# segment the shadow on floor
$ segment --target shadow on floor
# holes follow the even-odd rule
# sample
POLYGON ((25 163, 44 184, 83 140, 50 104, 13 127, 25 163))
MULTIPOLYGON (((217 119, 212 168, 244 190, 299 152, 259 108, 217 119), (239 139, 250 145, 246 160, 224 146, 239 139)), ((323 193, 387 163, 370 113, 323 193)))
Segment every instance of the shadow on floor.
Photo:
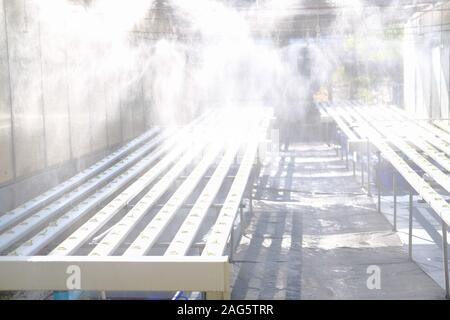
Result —
POLYGON ((234 299, 441 299, 444 291, 409 259, 400 240, 384 217, 377 212, 371 199, 362 193, 360 185, 331 147, 318 144, 303 144, 294 146, 292 151, 274 155, 267 165, 263 167, 254 192, 254 212, 234 256, 232 295, 234 299), (382 288, 371 290, 367 287, 368 267, 373 265, 379 267, 382 288))

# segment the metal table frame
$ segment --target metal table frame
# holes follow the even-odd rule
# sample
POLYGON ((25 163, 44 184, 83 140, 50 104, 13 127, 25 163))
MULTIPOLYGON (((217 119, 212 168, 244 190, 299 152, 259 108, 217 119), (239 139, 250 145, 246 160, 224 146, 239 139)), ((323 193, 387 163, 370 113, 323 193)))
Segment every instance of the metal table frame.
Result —
MULTIPOLYGON (((450 206, 446 201, 443 196, 418 174, 414 171, 405 159, 413 163, 429 175, 434 182, 450 193, 450 177, 446 174, 450 167, 450 132, 450 127, 440 120, 428 121, 420 119, 415 119, 405 111, 393 106, 368 106, 356 101, 343 101, 334 103, 321 103, 318 107, 326 110, 349 140, 366 141, 367 145, 367 189, 369 196, 371 192, 370 164, 371 158, 371 148, 376 151, 379 165, 383 156, 408 183, 411 189, 409 197, 409 241, 408 252, 411 259, 413 254, 412 247, 413 217, 413 201, 412 192, 416 191, 434 211, 439 218, 442 228, 442 252, 446 298, 450 298, 447 231, 450 224, 450 206)), ((397 185, 396 176, 394 171, 393 180, 394 213, 393 230, 397 229, 397 185)), ((381 212, 381 184, 377 175, 378 212, 381 212)), ((362 184, 364 185, 364 165, 361 159, 362 184)), ((362 146, 359 150, 360 154, 358 158, 362 159, 364 153, 362 146)))
POLYGON ((77 176, 30 202, 40 204, 16 210, 0 217, 5 223, 0 229, 0 250, 6 255, 0 256, 0 290, 72 290, 95 291, 205 291, 207 298, 230 299, 230 257, 225 253, 235 246, 234 229, 237 219, 243 220, 242 200, 249 188, 249 182, 256 165, 259 143, 266 138, 272 110, 264 108, 248 108, 237 113, 229 110, 211 112, 178 131, 154 129, 131 142, 109 157, 77 176), (163 255, 148 255, 180 209, 186 207, 186 201, 198 188, 202 189, 163 255), (211 207, 220 210, 206 237, 204 247, 199 256, 188 255, 211 207), (218 205, 214 202, 221 189, 227 193, 224 203, 218 205), (87 255, 80 255, 80 249, 86 249, 86 244, 94 246, 87 255), (142 226, 143 217, 148 218, 151 210, 156 211, 147 224, 142 226), (133 232, 139 235, 128 245, 125 241, 133 232), (229 171, 235 165, 237 174, 230 176, 229 171), (169 198, 162 205, 158 202, 164 195, 169 198), (240 154, 243 158, 237 165, 234 161, 240 154), (117 254, 117 249, 127 246, 122 253, 117 254), (225 181, 231 182, 231 186, 225 188, 225 181), (201 181, 207 184, 201 188, 201 181))

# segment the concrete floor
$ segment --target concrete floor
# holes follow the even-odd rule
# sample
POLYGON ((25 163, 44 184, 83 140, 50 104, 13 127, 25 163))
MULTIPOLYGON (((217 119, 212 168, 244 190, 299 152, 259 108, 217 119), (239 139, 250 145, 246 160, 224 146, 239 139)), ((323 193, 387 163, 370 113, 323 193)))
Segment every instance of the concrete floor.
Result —
MULTIPOLYGON (((436 282, 443 288, 445 288, 442 240, 442 226, 440 220, 430 207, 417 196, 413 196, 413 222, 412 253, 414 261, 436 282)), ((397 197, 397 225, 398 235, 406 248, 409 242, 409 204, 408 195, 397 197)), ((393 223, 393 197, 389 195, 384 195, 381 199, 381 211, 386 218, 393 223)), ((450 233, 447 231, 447 238, 450 239, 450 233)), ((450 248, 448 248, 450 257, 450 248)))
POLYGON ((392 231, 392 227, 385 217, 377 212, 373 199, 363 193, 359 182, 331 148, 323 144, 300 144, 292 147, 290 152, 283 152, 267 160, 270 165, 263 167, 255 192, 254 213, 249 222, 234 257, 232 299, 443 299, 444 293, 440 286, 415 263, 409 260, 406 249, 398 234, 392 231), (369 276, 368 269, 371 265, 380 270, 380 289, 368 289, 367 282, 369 276))

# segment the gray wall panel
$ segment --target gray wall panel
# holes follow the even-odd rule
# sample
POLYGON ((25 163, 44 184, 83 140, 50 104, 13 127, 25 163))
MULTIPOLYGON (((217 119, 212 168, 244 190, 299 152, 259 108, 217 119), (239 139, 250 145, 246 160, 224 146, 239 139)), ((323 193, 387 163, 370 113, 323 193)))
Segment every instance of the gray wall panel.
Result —
POLYGON ((142 80, 138 80, 140 81, 135 81, 132 85, 132 95, 133 117, 133 136, 136 136, 143 132, 145 128, 145 123, 144 104, 142 92, 142 80))
POLYGON ((45 150, 44 125, 42 99, 41 65, 39 58, 40 54, 39 35, 39 21, 33 1, 5 1, 9 50, 11 78, 12 105, 14 125, 14 144, 17 176, 28 175, 45 167, 45 150))
POLYGON ((79 68, 73 65, 67 69, 69 69, 69 84, 70 122, 70 130, 72 153, 73 157, 77 158, 90 153, 91 151, 90 117, 90 111, 89 104, 87 104, 85 99, 87 87, 76 80, 77 78, 76 74, 80 72, 79 68))
POLYGON ((449 63, 449 45, 448 40, 443 41, 443 47, 439 46, 437 50, 439 50, 439 62, 434 64, 435 68, 439 69, 435 71, 435 76, 437 84, 438 98, 439 103, 437 107, 439 108, 439 112, 442 118, 448 118, 448 110, 449 106, 448 101, 448 85, 449 63))
POLYGON ((106 102, 106 106, 107 126, 108 142, 109 146, 114 146, 118 144, 122 141, 122 128, 121 121, 120 98, 120 94, 118 89, 119 85, 119 80, 116 74, 111 81, 105 82, 104 87, 105 96, 106 102))
MULTIPOLYGON (((74 3, 55 14, 61 7, 38 7, 45 2, 38 0, 0 0, 0 183, 16 185, 14 178, 46 174, 42 169, 66 164, 69 159, 79 159, 120 144, 142 133, 151 122, 150 107, 151 97, 145 93, 145 86, 151 84, 151 79, 139 79, 142 75, 141 65, 131 58, 122 60, 114 74, 115 61, 108 61, 110 51, 117 43, 102 42, 82 32, 77 23, 84 21, 86 10, 81 6, 74 3)), ((143 40, 131 32, 124 34, 123 45, 138 46, 143 40)))
POLYGON ((92 151, 91 144, 91 120, 89 96, 90 93, 92 69, 89 59, 84 58, 89 55, 89 51, 84 44, 82 38, 78 39, 72 39, 67 45, 67 69, 69 85, 69 100, 70 130, 72 155, 75 159, 88 154, 92 151))
POLYGON ((101 75, 93 74, 92 84, 89 89, 90 120, 92 152, 102 150, 107 147, 108 143, 107 138, 106 109, 106 102, 104 88, 104 81, 101 77, 101 75))
POLYGON ((145 110, 144 108, 146 124, 147 129, 155 124, 154 108, 153 110, 152 106, 152 98, 151 93, 152 83, 152 75, 150 71, 148 70, 147 69, 144 73, 142 83, 142 87, 145 110))
POLYGON ((10 92, 9 71, 8 61, 7 42, 6 36, 4 7, 3 0, 0 0, 0 81, 0 183, 6 182, 14 177, 13 157, 12 152, 11 119, 10 92))
POLYGON ((449 114, 449 61, 450 51, 449 32, 444 30, 441 36, 439 26, 439 24, 445 25, 450 22, 450 3, 442 3, 443 8, 439 8, 422 13, 416 17, 412 18, 406 25, 404 43, 404 91, 405 105, 406 109, 420 117, 448 118, 449 114), (426 26, 437 26, 434 30, 427 30, 426 26))
POLYGON ((70 138, 69 115, 68 109, 69 105, 68 98, 68 89, 66 63, 66 45, 64 35, 64 25, 61 21, 48 23, 43 18, 41 21, 41 40, 43 80, 42 79, 45 122, 45 129, 47 160, 47 165, 51 166, 60 164, 70 159, 71 155, 70 144, 70 138))
POLYGON ((126 77, 121 77, 120 100, 121 113, 122 127, 122 136, 125 142, 133 137, 133 105, 131 97, 132 97, 133 93, 132 87, 130 86, 128 82, 130 79, 126 77))
POLYGON ((441 70, 442 74, 441 89, 441 111, 442 117, 448 119, 449 117, 449 89, 450 57, 450 42, 447 34, 444 41, 444 47, 441 52, 441 70))

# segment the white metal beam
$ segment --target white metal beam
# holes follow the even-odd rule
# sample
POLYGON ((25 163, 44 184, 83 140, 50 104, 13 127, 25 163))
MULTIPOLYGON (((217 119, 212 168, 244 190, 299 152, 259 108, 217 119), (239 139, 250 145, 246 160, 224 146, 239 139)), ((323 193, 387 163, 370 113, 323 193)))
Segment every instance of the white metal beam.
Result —
MULTIPOLYGON (((422 150, 426 150, 430 148, 429 144, 448 155, 450 155, 450 145, 440 137, 434 134, 432 128, 430 132, 429 124, 425 124, 420 122, 418 123, 400 112, 398 107, 393 106, 389 107, 385 106, 379 106, 379 111, 381 112, 375 114, 375 118, 381 120, 385 121, 385 124, 398 128, 399 132, 407 130, 408 134, 408 140, 422 150)), ((443 162, 443 154, 439 155, 436 153, 429 155, 435 157, 433 158, 440 157, 441 165, 446 166, 443 162)), ((360 104, 356 104, 357 107, 363 108, 367 108, 367 106, 360 104)), ((373 127, 372 123, 369 124, 373 127)))
MULTIPOLYGON (((117 196, 87 221, 54 249, 50 254, 63 255, 72 254, 91 237, 97 232, 109 221, 130 203, 134 199, 138 196, 139 193, 157 179, 170 165, 174 161, 181 155, 181 151, 185 148, 176 148, 149 170, 141 177, 117 196)), ((73 223, 72 218, 67 225, 73 223)))
POLYGON ((407 112, 404 110, 397 107, 389 107, 389 109, 394 112, 403 117, 411 121, 428 132, 432 133, 440 138, 447 143, 450 143, 450 134, 443 130, 431 124, 426 120, 418 120, 413 117, 407 112))
POLYGON ((153 256, 131 257, 112 256, 104 257, 76 256, 33 256, 31 257, 0 257, 0 291, 23 290, 65 290, 74 289, 72 285, 80 285, 76 290, 93 291, 175 291, 179 290, 190 291, 212 291, 225 292, 229 291, 228 275, 230 267, 226 257, 157 257, 153 256), (79 281, 70 281, 79 275, 79 281))
MULTIPOLYGON (((444 188, 445 190, 450 191, 450 177, 445 174, 434 165, 425 158, 406 142, 395 135, 395 132, 386 126, 379 122, 377 122, 377 130, 384 133, 387 139, 409 158, 411 160, 423 170, 434 180, 444 188)), ((370 116, 374 116, 373 111, 368 108, 364 109, 364 111, 360 110, 361 109, 357 107, 352 110, 357 113, 364 119, 369 122, 374 122, 370 120, 370 116)))
POLYGON ((141 148, 103 172, 92 178, 53 203, 33 214, 16 225, 4 231, 0 236, 0 252, 6 249, 13 244, 26 236, 34 230, 38 228, 47 221, 68 209, 72 208, 80 201, 115 177, 122 173, 125 170, 133 165, 164 140, 167 137, 163 134, 151 141, 141 148))
MULTIPOLYGON (((73 209, 48 225, 45 229, 20 246, 12 254, 20 255, 0 258, 0 290, 67 290, 72 289, 92 291, 173 291, 177 290, 215 292, 219 292, 221 297, 229 297, 229 267, 228 258, 223 256, 223 249, 226 245, 238 207, 247 183, 257 151, 261 130, 265 133, 270 119, 268 112, 256 109, 247 111, 239 110, 239 115, 242 119, 236 120, 236 113, 221 114, 210 120, 207 128, 197 128, 193 134, 180 133, 174 137, 187 138, 175 145, 175 150, 165 149, 166 143, 140 161, 132 168, 73 209), (156 238, 170 222, 177 210, 194 190, 225 146, 227 147, 214 173, 188 216, 186 224, 192 223, 196 224, 187 240, 188 247, 197 233, 195 229, 200 226, 202 217, 216 196, 227 174, 239 145, 246 142, 247 148, 231 187, 225 203, 213 228, 212 241, 208 241, 202 255, 198 257, 182 256, 166 256, 150 257, 138 255, 109 256, 125 238, 156 200, 169 187, 201 150, 211 146, 198 164, 152 221, 159 221, 157 228, 150 236, 156 238), (162 175, 164 176, 149 190, 151 200, 144 196, 116 226, 110 229, 100 244, 92 251, 90 256, 72 256, 80 245, 93 236, 105 224, 104 215, 110 218, 152 183, 148 181, 162 175), (60 235, 83 216, 92 212, 95 206, 124 188, 129 186, 95 215, 83 226, 65 240, 48 256, 31 256, 60 235), (164 154, 167 166, 160 165, 157 173, 154 165, 151 179, 145 175, 134 181, 145 169, 141 165, 151 159, 155 160, 164 154), (75 269, 80 272, 80 286, 76 288, 66 287, 75 269), (250 133, 248 141, 237 139, 247 136, 239 130, 250 133), (163 175, 166 167, 176 162, 167 174, 163 175), (224 233, 224 237, 217 237, 219 228, 224 233), (169 154, 173 155, 170 161, 166 161, 169 154), (193 143, 195 139, 202 140, 197 144, 193 143), (259 128, 253 135, 253 127, 259 128), (189 218, 201 218, 194 221, 189 218), (209 257, 213 251, 215 257, 209 257), (196 211, 200 216, 194 217, 196 211), (140 179, 149 179, 144 182, 140 179)), ((187 249, 182 249, 180 255, 186 255, 187 249)))
POLYGON ((115 250, 137 224, 147 213, 160 197, 164 194, 183 171, 192 161, 192 160, 210 144, 212 145, 207 154, 201 161, 199 166, 196 167, 164 206, 156 215, 151 222, 139 237, 147 239, 146 233, 150 233, 150 237, 161 232, 171 219, 178 208, 182 205, 184 201, 194 189, 218 154, 222 147, 222 142, 217 134, 224 125, 223 120, 218 123, 210 123, 210 127, 194 143, 190 150, 185 154, 181 158, 146 194, 110 231, 106 237, 91 251, 89 255, 102 256, 112 254, 115 250))
MULTIPOLYGON (((217 195, 230 168, 234 158, 239 148, 240 143, 233 143, 227 150, 225 154, 208 183, 197 200, 177 233, 167 249, 164 255, 186 255, 194 240, 207 213, 209 208, 217 195)), ((131 252, 132 248, 129 249, 131 252)))
POLYGON ((328 113, 332 116, 336 123, 343 132, 347 137, 348 140, 360 140, 351 129, 341 118, 339 114, 337 113, 336 112, 333 107, 328 107, 327 109, 328 113))
MULTIPOLYGON (((370 141, 406 180, 433 209, 448 225, 450 221, 450 206, 442 196, 438 193, 421 177, 406 163, 404 159, 400 156, 390 147, 388 143, 379 138, 379 134, 375 130, 368 126, 366 129, 368 133, 370 141)), ((355 117, 361 119, 358 121, 365 122, 361 118, 359 114, 353 114, 355 117)))
POLYGON ((157 134, 161 130, 158 128, 154 128, 143 134, 103 159, 86 169, 77 174, 69 179, 37 197, 32 199, 18 207, 0 216, 0 231, 4 230, 37 210, 38 210, 45 206, 65 193, 71 191, 79 185, 103 171, 125 156, 149 139, 157 134))
MULTIPOLYGON (((97 208, 102 202, 109 198, 137 177, 169 149, 170 145, 165 146, 146 157, 129 170, 124 173, 90 197, 57 219, 49 223, 46 227, 33 237, 22 244, 9 254, 16 255, 32 255, 36 253, 51 241, 55 239, 74 223, 97 208)), ((144 178, 139 178, 137 182, 130 186, 101 210, 102 217, 106 217, 106 214, 114 214, 118 212, 141 191, 135 185, 143 185, 147 183, 151 183, 156 177, 151 174, 146 174, 144 178)), ((153 168, 148 171, 154 173, 153 168)))
POLYGON ((232 230, 235 218, 237 212, 251 172, 258 150, 258 145, 262 135, 267 129, 269 122, 269 118, 268 113, 266 113, 262 124, 255 133, 251 135, 247 143, 247 147, 243 158, 237 173, 229 191, 223 206, 208 238, 204 249, 201 256, 222 256, 225 249, 231 230, 232 230))
POLYGON ((450 134, 450 128, 449 121, 447 120, 434 120, 433 123, 435 125, 441 129, 445 131, 450 134))
MULTIPOLYGON (((446 170, 450 172, 450 159, 445 154, 445 153, 438 150, 431 143, 427 140, 434 140, 435 136, 429 135, 425 135, 416 127, 418 126, 407 120, 400 123, 396 122, 381 122, 379 125, 393 133, 412 144, 421 150, 428 156, 434 160, 446 170)), ((375 118, 382 120, 387 120, 387 115, 384 113, 374 113, 365 106, 362 110, 371 114, 375 118)), ((439 145, 441 149, 449 149, 442 140, 439 145)))
MULTIPOLYGON (((228 132, 227 136, 222 138, 229 140, 233 143, 231 152, 227 152, 221 164, 225 161, 225 165, 215 172, 214 176, 209 182, 199 198, 190 214, 187 217, 171 244, 167 252, 174 252, 174 246, 184 245, 184 248, 177 254, 185 254, 189 247, 199 227, 202 220, 221 185, 231 163, 234 154, 236 153, 240 143, 236 143, 236 139, 242 139, 246 136, 245 129, 249 130, 259 123, 261 114, 250 112, 242 113, 240 119, 233 119, 234 130, 228 132), (248 123, 250 119, 254 122, 248 128, 248 123)), ((171 204, 171 199, 167 204, 166 213, 163 208, 155 217, 130 246, 125 253, 127 255, 144 255, 150 249, 173 216, 175 204, 171 204)))
MULTIPOLYGON (((137 177, 155 161, 168 152, 179 139, 183 137, 191 130, 192 126, 187 126, 157 149, 140 161, 133 167, 101 189, 96 193, 76 206, 56 220, 51 222, 37 234, 22 244, 10 254, 15 255, 32 255, 37 253, 37 252, 67 229, 70 225, 98 207, 99 203, 107 199, 130 182, 137 177)), ((170 161, 164 166, 160 163, 166 163, 161 160, 158 164, 131 186, 110 202, 101 212, 101 217, 105 218, 115 214, 137 195, 143 187, 150 183, 157 177, 157 173, 161 173, 170 163, 170 161)), ((186 146, 176 148, 163 159, 174 159, 184 150, 186 146)))
POLYGON ((338 112, 341 108, 344 108, 341 106, 339 107, 334 107, 335 111, 337 111, 338 113, 341 118, 346 122, 347 122, 347 126, 356 132, 360 137, 361 138, 368 138, 367 134, 364 129, 364 126, 361 126, 359 122, 355 121, 354 118, 352 118, 350 113, 345 112, 338 112))
MULTIPOLYGON (((143 198, 132 208, 128 214, 117 223, 103 240, 91 251, 90 255, 103 256, 112 254, 114 251, 145 215, 149 209, 172 184, 193 159, 203 148, 203 146, 199 148, 193 148, 190 153, 186 154, 143 198)), ((150 247, 171 221, 175 214, 200 181, 219 153, 222 147, 220 142, 214 144, 187 178, 159 211, 140 235, 137 240, 129 246, 135 250, 142 249, 142 256, 150 247), (145 245, 140 243, 145 241, 145 245)))
POLYGON ((77 186, 87 180, 96 175, 110 166, 115 162, 124 157, 130 152, 161 131, 160 128, 155 127, 146 132, 128 143, 122 147, 101 160, 60 184, 32 199, 18 207, 0 216, 0 231, 11 225, 35 211, 41 208, 77 186))

